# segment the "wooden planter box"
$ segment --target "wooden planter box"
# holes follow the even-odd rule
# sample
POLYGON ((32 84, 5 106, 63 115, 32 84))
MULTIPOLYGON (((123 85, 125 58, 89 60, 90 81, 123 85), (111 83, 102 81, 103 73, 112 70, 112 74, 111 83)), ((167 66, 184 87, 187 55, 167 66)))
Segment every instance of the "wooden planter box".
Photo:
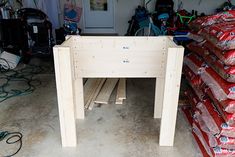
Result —
POLYGON ((82 78, 156 78, 155 106, 154 113, 154 118, 161 118, 160 138, 159 142, 160 146, 173 146, 178 103, 182 66, 183 60, 184 48, 175 44, 170 37, 92 37, 70 36, 64 43, 53 48, 58 101, 61 133, 62 141, 62 146, 67 147, 75 147, 77 143, 76 130, 76 119, 84 119, 84 107, 83 84, 82 78))

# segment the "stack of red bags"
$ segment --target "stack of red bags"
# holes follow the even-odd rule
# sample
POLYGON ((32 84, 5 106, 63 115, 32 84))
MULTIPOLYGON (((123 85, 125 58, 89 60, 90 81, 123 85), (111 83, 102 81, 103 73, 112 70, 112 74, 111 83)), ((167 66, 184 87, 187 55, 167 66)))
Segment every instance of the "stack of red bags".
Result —
POLYGON ((202 36, 205 39, 211 43, 216 47, 222 50, 226 50, 235 49, 235 29, 234 31, 235 23, 235 10, 230 10, 232 11, 228 11, 220 13, 215 15, 200 17, 190 23, 189 26, 191 29, 191 33, 194 34, 202 36))
POLYGON ((231 93, 228 89, 231 87, 235 86, 235 84, 231 84, 229 83, 225 86, 226 81, 222 79, 217 73, 204 62, 202 58, 195 54, 192 53, 185 57, 183 72, 188 82, 191 87, 185 93, 192 107, 192 111, 191 111, 193 119, 191 123, 193 129, 193 134, 198 143, 204 148, 204 153, 211 157, 230 157, 235 156, 235 112, 234 108, 235 104, 235 96, 232 100, 227 98, 231 93), (219 81, 215 80, 220 77, 219 81), (226 98, 221 100, 220 98, 226 98))
POLYGON ((192 52, 186 56, 185 55, 183 72, 190 86, 185 92, 189 102, 191 105, 191 109, 183 109, 187 116, 192 127, 192 132, 202 152, 203 156, 210 157, 235 157, 235 10, 222 13, 211 16, 208 16, 197 19, 190 24, 190 28, 192 29, 192 33, 195 33, 205 40, 201 42, 193 42, 186 46, 192 52))

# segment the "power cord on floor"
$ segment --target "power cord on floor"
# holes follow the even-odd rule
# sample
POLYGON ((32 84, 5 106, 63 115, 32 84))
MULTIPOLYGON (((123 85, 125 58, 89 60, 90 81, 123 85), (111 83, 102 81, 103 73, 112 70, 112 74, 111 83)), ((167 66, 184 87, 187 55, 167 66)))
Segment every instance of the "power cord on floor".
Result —
POLYGON ((3 131, 5 132, 0 132, 0 142, 3 142, 1 141, 6 140, 6 144, 12 145, 13 144, 19 143, 19 147, 15 153, 8 155, 2 156, 5 157, 11 157, 15 155, 21 150, 22 146, 22 141, 23 135, 19 132, 11 132, 3 131))
POLYGON ((10 68, 7 70, 6 66, 4 69, 0 67, 0 73, 1 71, 0 80, 0 103, 8 99, 13 97, 27 95, 32 93, 36 88, 36 86, 41 85, 41 81, 37 79, 35 79, 34 75, 41 73, 43 70, 43 68, 39 66, 31 65, 27 65, 26 67, 21 69, 15 70, 10 70, 10 68), (21 84, 25 84, 24 89, 16 88, 9 88, 10 85, 16 82, 20 82, 21 84))

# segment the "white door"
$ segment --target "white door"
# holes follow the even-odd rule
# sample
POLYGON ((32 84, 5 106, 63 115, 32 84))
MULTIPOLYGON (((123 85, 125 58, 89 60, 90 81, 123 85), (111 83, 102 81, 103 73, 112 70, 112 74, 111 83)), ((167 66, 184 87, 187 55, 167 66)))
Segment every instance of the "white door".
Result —
POLYGON ((84 6, 84 32, 87 33, 115 33, 114 30, 114 0, 83 0, 84 6))

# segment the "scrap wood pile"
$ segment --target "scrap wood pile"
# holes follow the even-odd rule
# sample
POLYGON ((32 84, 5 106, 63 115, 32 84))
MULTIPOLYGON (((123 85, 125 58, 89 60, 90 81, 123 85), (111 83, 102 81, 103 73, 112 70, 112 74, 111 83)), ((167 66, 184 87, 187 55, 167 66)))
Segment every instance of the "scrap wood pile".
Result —
POLYGON ((116 97, 115 104, 123 104, 123 102, 126 98, 126 79, 119 79, 115 78, 111 79, 103 79, 99 78, 97 79, 89 79, 85 82, 84 89, 84 99, 85 109, 87 109, 92 110, 96 103, 97 104, 108 104, 112 93, 116 89, 117 89, 116 93, 116 97), (117 88, 114 87, 118 86, 117 87, 117 88))
POLYGON ((192 33, 196 36, 195 41, 186 46, 190 52, 186 57, 185 55, 183 72, 190 87, 185 92, 186 95, 190 104, 190 108, 182 108, 187 117, 192 127, 192 132, 203 155, 207 157, 231 157, 235 156, 235 11, 229 11, 210 16, 201 17, 192 22, 190 25, 192 33), (203 40, 198 40, 200 38, 203 40))

